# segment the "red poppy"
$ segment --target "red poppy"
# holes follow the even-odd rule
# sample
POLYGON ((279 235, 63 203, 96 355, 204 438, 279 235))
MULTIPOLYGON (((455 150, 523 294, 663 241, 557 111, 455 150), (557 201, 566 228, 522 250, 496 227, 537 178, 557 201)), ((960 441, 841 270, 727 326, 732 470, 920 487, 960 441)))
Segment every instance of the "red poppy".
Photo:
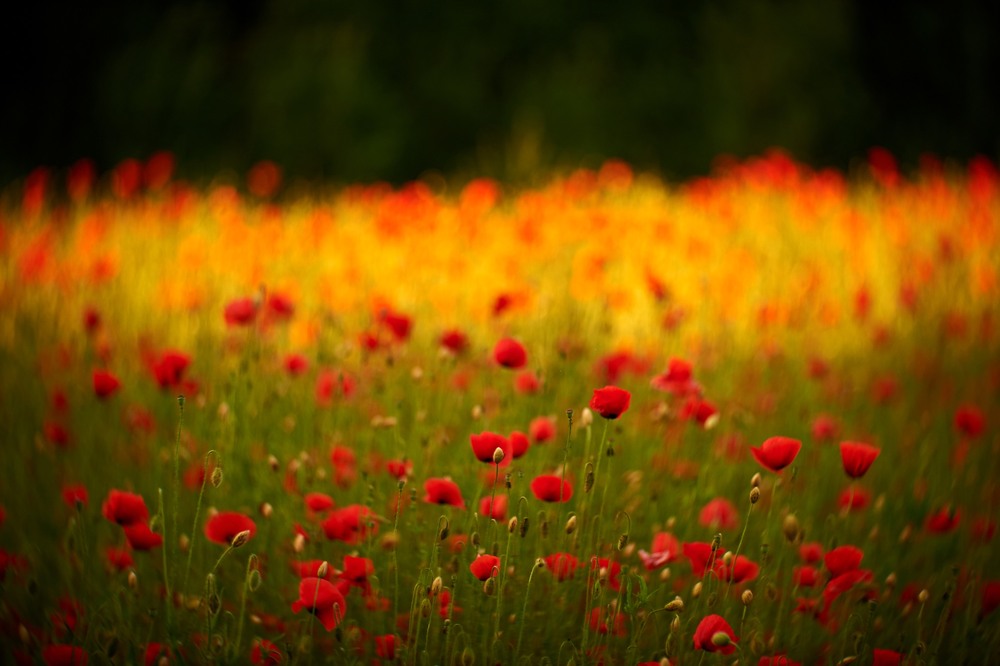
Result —
POLYGON ((814 419, 811 428, 811 434, 816 441, 823 442, 828 442, 833 440, 839 435, 839 426, 836 420, 832 417, 827 415, 821 414, 814 419))
POLYGON ((43 432, 46 439, 50 442, 58 447, 63 448, 67 447, 70 443, 72 438, 68 429, 61 424, 55 421, 47 421, 43 423, 43 432))
POLYGON ((322 524, 324 533, 328 539, 342 541, 348 544, 358 544, 370 534, 378 533, 377 515, 368 507, 363 505, 354 504, 330 512, 322 524))
POLYGON ((508 439, 510 444, 510 452, 514 460, 517 459, 524 455, 528 450, 530 445, 530 441, 527 435, 519 431, 513 431, 508 439))
POLYGON ((257 311, 257 306, 253 299, 249 298, 243 298, 231 301, 224 307, 224 320, 228 326, 245 326, 250 325, 254 321, 257 311))
POLYGON ((532 492, 539 500, 547 502, 567 502, 572 496, 572 488, 570 483, 554 475, 539 475, 533 479, 530 485, 532 492))
POLYGON ((759 573, 759 565, 742 555, 737 555, 728 566, 721 559, 718 569, 718 574, 722 580, 736 584, 743 582, 755 580, 759 573))
POLYGON ((705 617, 700 621, 695 631, 693 643, 695 649, 711 652, 718 652, 725 655, 729 655, 736 651, 736 645, 737 639, 730 625, 721 616, 712 614, 705 617), (718 634, 725 635, 721 640, 718 634))
POLYGON ((503 367, 511 369, 521 369, 527 364, 527 353, 523 345, 519 342, 510 338, 504 338, 497 342, 493 351, 493 357, 496 362, 503 367))
POLYGON ((595 577, 600 576, 606 576, 608 585, 610 589, 616 592, 620 590, 621 586, 620 574, 622 566, 620 562, 594 556, 590 560, 590 567, 595 577))
POLYGON ((397 479, 401 480, 405 479, 412 474, 413 465, 411 461, 403 460, 390 460, 386 462, 386 469, 390 475, 397 479))
POLYGON ((422 500, 428 503, 442 505, 448 505, 463 509, 465 508, 465 504, 458 486, 449 478, 430 478, 424 483, 425 495, 422 500))
POLYGON ((851 590, 856 585, 863 582, 869 582, 872 578, 872 573, 870 570, 854 569, 841 574, 833 578, 829 581, 824 589, 823 594, 824 605, 827 610, 835 599, 841 595, 851 590))
POLYGON ((819 577, 815 567, 808 565, 798 566, 793 568, 793 574, 792 578, 794 585, 802 587, 813 587, 819 583, 819 577))
POLYGON ((832 578, 834 578, 850 571, 858 569, 863 558, 863 551, 855 546, 849 545, 845 545, 833 549, 826 554, 824 558, 824 563, 832 578))
POLYGON ((684 420, 695 421, 704 428, 708 429, 714 426, 718 418, 718 411, 714 405, 710 402, 692 395, 682 404, 678 414, 679 418, 684 420))
POLYGON ((345 555, 343 559, 343 570, 338 577, 351 585, 365 590, 366 594, 370 592, 370 586, 367 579, 375 572, 374 564, 371 559, 349 555, 345 555))
POLYGON ((943 506, 937 511, 928 516, 926 522, 926 527, 929 532, 933 533, 942 534, 952 532, 958 527, 961 517, 961 512, 950 506, 943 506))
POLYGON ((954 427, 961 433, 970 438, 978 438, 984 432, 986 425, 986 421, 985 416, 981 409, 974 405, 963 405, 956 410, 954 417, 954 427))
POLYGON ((602 416, 603 418, 611 420, 616 419, 628 410, 630 404, 631 394, 627 391, 615 386, 606 386, 606 387, 594 390, 592 398, 589 404, 590 408, 602 416))
POLYGON ((81 648, 69 645, 49 645, 42 649, 42 656, 45 666, 86 666, 88 662, 89 656, 87 652, 81 648))
POLYGON ((147 523, 143 522, 124 527, 124 532, 130 546, 137 551, 148 551, 161 546, 163 542, 163 537, 159 534, 152 531, 147 523))
POLYGON ((412 319, 407 315, 391 310, 384 310, 381 315, 382 322, 397 342, 404 342, 409 338, 412 328, 412 319))
POLYGON ((738 513, 734 505, 726 498, 719 497, 709 501, 701 510, 699 514, 699 523, 704 526, 714 530, 728 530, 737 528, 739 523, 739 518, 738 513))
POLYGON ((284 659, 284 654, 278 646, 271 642, 265 639, 260 639, 255 641, 252 647, 250 657, 251 662, 256 666, 277 666, 283 663, 284 659))
POLYGON ((335 506, 334 500, 328 495, 324 493, 314 492, 306 494, 304 498, 307 509, 313 512, 321 512, 329 510, 335 506))
POLYGON ((69 508, 74 509, 80 508, 88 505, 89 501, 89 495, 86 487, 81 484, 63 486, 62 497, 64 502, 69 508))
POLYGON ((541 386, 541 382, 535 373, 531 371, 522 371, 515 376, 514 383, 515 390, 519 393, 524 394, 533 394, 537 393, 541 386))
POLYGON ((568 553, 554 553, 544 558, 547 567, 555 577, 557 581, 561 582, 573 577, 575 570, 579 567, 580 563, 576 557, 568 553))
POLYGON ((377 657, 391 661, 395 659, 397 637, 393 634, 374 636, 375 651, 377 657))
POLYGON ((152 370, 158 385, 162 388, 167 388, 179 385, 182 381, 185 373, 191 362, 191 357, 177 350, 166 350, 152 363, 152 370))
POLYGON ((672 358, 668 361, 668 367, 666 371, 651 380, 651 387, 676 395, 685 395, 700 392, 700 386, 692 380, 692 373, 693 367, 691 363, 682 359, 672 358))
POLYGON ((204 530, 205 535, 209 540, 219 544, 229 546, 237 535, 245 531, 249 531, 252 538, 256 532, 256 526, 252 519, 238 512, 221 512, 211 517, 206 523, 204 530))
POLYGON ((848 487, 843 490, 838 497, 838 506, 843 509, 850 511, 857 511, 866 508, 870 502, 870 495, 868 491, 863 488, 857 487, 848 487))
POLYGON ((857 479, 863 477, 880 453, 880 449, 865 443, 846 441, 840 443, 840 449, 843 465, 845 472, 849 477, 857 479))
POLYGON ((278 320, 286 321, 292 318, 295 312, 295 305, 291 298, 285 294, 275 292, 270 294, 267 299, 267 311, 271 318, 278 320))
POLYGON ((536 443, 543 443, 552 440, 556 435, 556 423, 552 417, 538 417, 532 420, 529 426, 529 431, 532 441, 536 443))
POLYGON ((980 613, 979 614, 980 618, 984 618, 990 614, 998 607, 1000 607, 1000 580, 995 581, 989 581, 985 583, 982 592, 980 613))
POLYGON ((501 435, 487 431, 481 432, 483 433, 470 435, 470 441, 475 457, 482 462, 492 464, 494 461, 494 452, 499 448, 504 454, 504 459, 509 463, 509 459, 507 454, 509 449, 509 441, 501 435))
POLYGON ((606 606, 602 604, 591 611, 589 622, 591 631, 601 634, 607 634, 612 633, 617 636, 624 636, 627 632, 624 614, 618 612, 617 609, 610 609, 606 606))
POLYGON ((480 502, 479 510, 481 515, 500 521, 506 520, 509 502, 507 495, 497 495, 494 499, 489 496, 483 497, 480 502))
POLYGON ((809 564, 816 563, 822 560, 824 556, 824 552, 821 544, 817 542, 807 542, 809 543, 804 543, 799 546, 799 555, 803 562, 809 564))
POLYGON ((500 562, 500 558, 489 554, 483 554, 477 556, 475 560, 471 563, 469 568, 474 577, 481 581, 484 581, 491 577, 496 576, 499 572, 500 562))
POLYGON ((315 578, 305 578, 300 581, 299 590, 299 598, 291 604, 291 610, 296 614, 303 609, 315 615, 327 631, 333 631, 343 619, 347 607, 344 597, 335 585, 323 579, 315 578))
POLYGON ((156 666, 160 661, 161 657, 166 659, 168 664, 170 662, 171 652, 167 645, 155 642, 150 642, 146 647, 143 660, 144 666, 156 666))
POLYGON ((885 649, 873 649, 873 655, 872 666, 901 666, 904 654, 896 651, 885 649))
POLYGON ((757 666, 802 666, 800 662, 791 660, 785 655, 776 655, 772 656, 761 656, 757 666))
POLYGON ((265 199, 272 197, 278 190, 282 181, 282 170, 277 164, 269 160, 261 160, 253 165, 247 174, 247 186, 249 191, 258 198, 265 199))
POLYGON ((115 375, 108 371, 104 370, 95 370, 92 375, 93 389, 97 397, 103 399, 107 398, 119 390, 121 386, 121 382, 115 375))
POLYGON ((135 564, 129 551, 125 548, 108 547, 105 552, 105 557, 107 562, 111 569, 118 571, 123 571, 130 568, 135 564))
MULTIPOLYGON (((682 549, 683 554, 691 563, 693 576, 701 578, 710 567, 714 568, 718 562, 710 562, 712 555, 712 544, 705 542, 691 542, 683 544, 682 549)), ((721 558, 717 552, 716 556, 717 560, 721 558)))
POLYGON ((298 354, 289 354, 284 358, 283 365, 286 372, 292 376, 299 376, 304 374, 308 371, 309 363, 305 356, 298 354))
POLYGON ((112 489, 102 506, 102 515, 110 521, 122 526, 127 526, 147 521, 149 514, 143 498, 137 494, 112 489))
MULTIPOLYGON (((319 578, 319 571, 325 560, 313 559, 300 561, 295 560, 291 561, 290 565, 292 570, 300 579, 310 577, 319 578)), ((331 581, 341 573, 327 563, 327 570, 323 578, 331 581)))
POLYGON ((456 355, 462 353, 468 348, 469 342, 467 336, 462 332, 456 329, 446 331, 442 334, 439 340, 440 346, 456 355))
POLYGON ((778 473, 793 462, 801 448, 801 441, 789 437, 775 436, 765 440, 760 447, 750 447, 751 452, 755 459, 765 468, 778 473))

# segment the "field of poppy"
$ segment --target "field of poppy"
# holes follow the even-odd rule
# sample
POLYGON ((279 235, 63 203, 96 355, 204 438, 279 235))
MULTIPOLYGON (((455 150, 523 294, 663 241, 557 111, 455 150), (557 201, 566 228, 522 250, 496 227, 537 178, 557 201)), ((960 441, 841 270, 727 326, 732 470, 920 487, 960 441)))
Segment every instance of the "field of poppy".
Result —
POLYGON ((810 170, 777 152, 742 162, 721 162, 713 176, 673 186, 614 161, 518 190, 484 179, 454 189, 443 182, 283 191, 279 167, 261 162, 242 184, 189 185, 174 179, 171 155, 124 162, 103 177, 86 161, 61 172, 35 171, 0 198, 0 418, 4 427, 0 482, 0 662, 32 664, 731 664, 990 664, 1000 657, 1000 562, 995 555, 1000 449, 996 414, 1000 413, 1000 174, 986 159, 958 167, 927 159, 916 174, 902 175, 889 154, 875 149, 857 174, 810 170))

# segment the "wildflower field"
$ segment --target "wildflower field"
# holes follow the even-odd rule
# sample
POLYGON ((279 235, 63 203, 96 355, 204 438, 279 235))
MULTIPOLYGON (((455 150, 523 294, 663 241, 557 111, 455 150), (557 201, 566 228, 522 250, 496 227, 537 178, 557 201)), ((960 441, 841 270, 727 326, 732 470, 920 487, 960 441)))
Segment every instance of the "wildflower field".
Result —
POLYGON ((36 171, 0 195, 0 662, 31 664, 734 664, 991 664, 1000 660, 1000 562, 996 554, 1000 465, 1000 175, 987 159, 956 166, 926 160, 915 174, 900 174, 890 154, 876 150, 855 174, 810 170, 780 153, 721 163, 712 177, 670 185, 615 161, 518 188, 491 181, 356 185, 335 189, 282 189, 280 168, 261 162, 244 181, 196 186, 176 181, 170 154, 124 163, 105 175, 83 161, 64 171, 36 171))

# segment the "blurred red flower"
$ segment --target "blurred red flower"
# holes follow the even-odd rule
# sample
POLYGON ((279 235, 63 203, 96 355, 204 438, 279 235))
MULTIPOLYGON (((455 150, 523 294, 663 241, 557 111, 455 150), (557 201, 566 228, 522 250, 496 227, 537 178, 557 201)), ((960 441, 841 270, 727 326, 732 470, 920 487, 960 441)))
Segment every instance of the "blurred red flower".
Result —
MULTIPOLYGON (((309 577, 318 578, 320 569, 325 560, 313 559, 308 560, 291 560, 290 565, 292 570, 300 579, 309 577)), ((322 578, 331 581, 338 576, 340 572, 327 562, 327 570, 325 574, 322 578)))
POLYGON ((348 544, 356 544, 367 537, 369 533, 376 534, 378 530, 377 516, 369 507, 358 504, 354 504, 330 512, 322 524, 324 533, 328 539, 342 541, 348 544))
POLYGON ((986 419, 984 414, 981 409, 974 405, 963 405, 956 410, 954 417, 954 427, 961 433, 970 438, 977 438, 983 434, 986 426, 986 419))
POLYGON ((42 658, 45 666, 87 666, 89 657, 87 652, 81 648, 70 645, 49 645, 42 649, 42 658))
POLYGON ((127 526, 147 521, 149 514, 143 498, 138 494, 112 489, 102 506, 102 515, 110 521, 122 526, 127 526))
POLYGON ((483 497, 480 502, 479 511, 481 515, 500 521, 506 520, 506 518, 509 502, 507 495, 497 495, 494 499, 489 496, 483 497), (491 498, 492 500, 492 510, 491 507, 491 498))
POLYGON ((292 299, 288 295, 281 293, 275 292, 268 295, 266 303, 268 317, 273 320, 284 321, 290 320, 294 316, 295 310, 295 305, 292 299))
POLYGON ((285 356, 283 363, 283 367, 288 374, 292 376, 299 376, 304 374, 308 371, 309 363, 305 356, 293 353, 285 356))
POLYGON ((238 512, 221 512, 211 517, 206 523, 204 529, 205 536, 211 541, 223 545, 230 546, 237 535, 245 531, 249 531, 251 539, 256 533, 256 524, 249 517, 238 512))
POLYGON ((105 552, 105 559, 112 570, 119 571, 123 571, 133 566, 134 562, 130 552, 125 548, 108 547, 105 552))
POLYGON ((539 475, 532 480, 530 487, 536 498, 542 501, 549 502, 567 502, 572 496, 572 487, 569 481, 562 480, 559 476, 551 475, 539 475))
POLYGON ((729 655, 736 651, 736 645, 737 639, 730 625, 721 616, 712 614, 705 617, 699 622, 694 634, 694 648, 711 652, 718 652, 725 655, 729 655), (725 635, 720 639, 719 634, 725 635))
POLYGON ((499 572, 500 562, 500 558, 489 554, 482 554, 477 556, 470 565, 469 568, 474 577, 481 581, 484 581, 491 577, 496 576, 499 572))
POLYGON ((458 486, 451 479, 447 478, 430 478, 424 483, 425 494, 423 501, 428 503, 442 505, 448 505, 463 509, 465 508, 465 504, 458 486))
POLYGON ((519 431, 513 431, 508 439, 510 444, 510 452, 514 460, 517 459, 524 455, 528 450, 530 445, 530 441, 527 435, 519 431))
POLYGON ((819 442, 828 442, 834 440, 839 434, 839 426, 836 420, 829 415, 821 414, 814 419, 811 428, 811 433, 814 439, 819 442))
POLYGON ((958 527, 961 517, 961 511, 950 506, 943 506, 938 510, 927 517, 926 522, 926 529, 932 533, 942 534, 952 532, 958 527))
POLYGON ((327 494, 318 492, 312 492, 306 494, 304 498, 305 503, 308 510, 314 512, 323 512, 329 510, 335 506, 334 500, 327 494))
POLYGON ((390 475, 399 480, 405 479, 412 474, 413 464, 411 461, 399 459, 400 460, 390 460, 386 462, 386 469, 390 475))
POLYGON ((62 490, 62 498, 65 504, 70 508, 75 510, 89 505, 89 495, 85 486, 81 484, 65 485, 62 490))
POLYGON ((457 329, 453 329, 443 332, 439 341, 440 346, 455 355, 462 354, 469 347, 469 342, 467 336, 461 331, 457 329))
POLYGON ((727 498, 719 497, 709 501, 699 512, 699 523, 704 526, 714 530, 724 530, 735 529, 738 525, 738 513, 734 505, 727 498))
POLYGON ((694 394, 700 392, 700 386, 692 380, 693 367, 690 362, 677 358, 671 358, 668 362, 667 370, 651 380, 651 387, 676 395, 683 395, 694 394))
POLYGON ((375 651, 377 657, 391 661, 395 659, 396 651, 396 636, 393 634, 374 636, 375 651))
POLYGON ((556 424, 554 418, 543 416, 534 418, 529 425, 529 431, 531 439, 534 443, 543 443, 552 440, 556 435, 556 424))
POLYGON ((264 638, 254 641, 249 658, 255 666, 278 666, 284 662, 284 654, 278 646, 264 638))
POLYGON ((852 478, 862 478, 880 453, 880 449, 869 444, 849 441, 840 442, 840 450, 843 466, 846 474, 852 478))
POLYGON ((573 577, 575 570, 580 566, 580 562, 576 557, 569 553, 555 553, 545 557, 544 559, 547 567, 555 577, 557 581, 561 582, 573 577))
POLYGON ((678 413, 679 418, 686 420, 693 420, 703 427, 707 429, 714 425, 718 412, 715 406, 710 402, 693 395, 688 397, 681 407, 678 413))
POLYGON ((516 340, 509 338, 502 338, 495 346, 493 352, 493 357, 496 363, 506 368, 513 369, 521 369, 527 364, 527 353, 523 345, 516 340))
POLYGON ((796 439, 776 435, 765 440, 760 447, 750 447, 751 452, 756 460, 765 468, 778 473, 793 462, 801 448, 801 442, 796 439))
POLYGON ((163 537, 159 534, 152 531, 146 521, 123 527, 127 541, 132 548, 137 551, 148 551, 161 546, 163 542, 163 537))
POLYGON ((858 569, 863 558, 863 551, 852 545, 844 545, 833 549, 826 553, 824 557, 824 562, 825 566, 830 573, 830 578, 835 578, 845 573, 858 569))
POLYGON ((1000 580, 994 580, 985 583, 982 591, 981 604, 979 615, 980 619, 984 618, 993 612, 996 608, 1000 607, 1000 580))
POLYGON ((167 388, 179 385, 182 381, 185 373, 191 362, 191 357, 177 350, 165 350, 152 364, 152 371, 158 384, 162 388, 167 388))
POLYGON ((224 309, 224 320, 228 326, 246 326, 251 324, 254 320, 256 316, 257 308, 255 301, 250 298, 241 298, 229 302, 224 309))
POLYGON ((606 386, 606 387, 594 390, 592 398, 589 404, 589 407, 606 419, 612 420, 617 418, 627 411, 630 405, 631 394, 627 391, 615 386, 606 386))
POLYGON ((121 388, 121 382, 115 375, 108 371, 104 370, 95 370, 92 375, 93 389, 97 397, 103 399, 108 398, 121 388))
POLYGON ((681 552, 681 547, 676 538, 672 534, 664 532, 660 532, 654 535, 650 552, 641 549, 637 552, 645 568, 650 571, 658 569, 676 559, 681 552))
POLYGON ((343 619, 347 607, 344 597, 335 585, 323 579, 315 578, 305 578, 300 581, 299 588, 299 598, 291 604, 291 610, 297 614, 303 609, 315 615, 327 631, 333 631, 343 619))
POLYGON ((525 394, 536 394, 542 385, 536 374, 531 371, 527 370, 518 373, 515 377, 514 382, 515 389, 518 393, 525 394))
POLYGON ((473 452, 475 456, 479 461, 492 464, 495 451, 499 448, 504 454, 504 460, 509 464, 509 454, 510 445, 507 439, 496 433, 485 431, 481 433, 470 435, 470 441, 473 452))
POLYGON ((872 666, 901 666, 904 654, 896 651, 885 649, 874 649, 873 651, 872 666))

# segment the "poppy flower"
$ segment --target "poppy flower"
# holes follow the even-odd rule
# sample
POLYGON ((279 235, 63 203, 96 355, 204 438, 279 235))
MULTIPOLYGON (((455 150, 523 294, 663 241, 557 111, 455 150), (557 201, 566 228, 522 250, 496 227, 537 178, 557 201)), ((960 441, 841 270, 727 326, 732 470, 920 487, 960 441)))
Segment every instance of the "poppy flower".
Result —
POLYGON ((527 364, 527 353, 523 345, 519 342, 510 338, 504 338, 497 342, 493 351, 493 357, 496 363, 508 369, 521 369, 527 364))
POLYGON ((858 569, 863 558, 863 551, 855 546, 849 545, 845 545, 833 549, 826 554, 824 558, 824 563, 832 578, 834 578, 850 571, 858 569))
POLYGON ((374 636, 375 653, 377 657, 391 661, 395 659, 396 651, 396 636, 393 634, 374 636))
POLYGON ((231 301, 224 307, 224 320, 228 326, 246 326, 251 324, 255 319, 257 307, 253 299, 249 298, 244 298, 231 301))
POLYGON ((484 431, 483 433, 470 435, 470 441, 473 452, 475 456, 479 461, 492 464, 494 461, 494 452, 499 448, 504 454, 504 459, 508 458, 509 441, 501 435, 492 432, 484 431))
POLYGON ((681 548, 680 544, 672 534, 665 532, 658 532, 653 539, 651 549, 651 553, 641 549, 638 552, 645 568, 650 571, 658 569, 676 559, 681 552, 681 548))
POLYGON ((442 505, 448 505, 463 509, 465 508, 465 504, 458 486, 451 479, 447 478, 430 478, 424 483, 425 495, 422 500, 428 503, 442 505))
POLYGON ((542 416, 544 417, 538 417, 532 420, 529 426, 529 431, 531 439, 534 443, 543 443, 552 440, 556 435, 556 426, 554 418, 542 416))
POLYGON ((580 563, 576 557, 568 553, 554 553, 544 558, 547 568, 555 577, 557 581, 561 582, 573 577, 575 570, 579 567, 580 563))
POLYGON ((814 439, 819 442, 828 442, 834 440, 839 434, 839 426, 836 420, 829 415, 821 414, 814 419, 811 428, 811 433, 814 439))
POLYGON ((738 555, 733 559, 729 565, 725 565, 724 561, 720 561, 721 566, 718 567, 718 572, 722 580, 736 584, 754 580, 759 575, 759 565, 743 555, 738 555))
POLYGON ((622 566, 620 562, 594 556, 590 560, 590 567, 595 577, 602 576, 606 576, 608 585, 610 589, 616 592, 620 590, 621 586, 620 574, 622 566))
POLYGON ((695 421, 704 428, 707 429, 714 427, 718 420, 718 411, 712 403, 696 396, 690 396, 681 406, 678 415, 682 420, 695 421))
POLYGON ((438 342, 442 348, 446 349, 453 354, 457 355, 462 353, 468 348, 469 344, 467 336, 459 330, 454 329, 443 332, 438 342))
POLYGON ((167 388, 176 386, 182 382, 185 373, 191 362, 190 356, 175 350, 166 350, 152 362, 152 372, 160 388, 167 388))
POLYGON ((844 489, 838 497, 838 504, 840 508, 850 511, 854 511, 861 510, 867 507, 870 502, 870 495, 866 489, 852 486, 844 489))
POLYGON ((409 338, 412 328, 412 319, 407 315, 391 310, 384 310, 381 316, 381 321, 389 331, 393 337, 398 342, 404 342, 409 338))
POLYGON ((979 616, 982 619, 989 615, 998 607, 1000 607, 1000 580, 986 582, 982 590, 981 605, 979 616))
POLYGON ((209 540, 222 545, 230 546, 237 535, 245 531, 249 531, 252 538, 256 532, 256 526, 252 519, 238 512, 221 512, 211 517, 206 523, 204 530, 205 535, 209 540))
POLYGON ((377 515, 368 507, 363 505, 354 504, 330 512, 321 525, 327 538, 331 540, 343 541, 348 544, 357 544, 370 534, 378 533, 377 515))
POLYGON ((629 409, 631 394, 627 391, 615 386, 606 386, 606 387, 594 390, 592 398, 589 404, 589 407, 606 419, 612 420, 618 418, 629 409))
POLYGON ((738 513, 734 505, 726 498, 719 497, 709 501, 699 512, 699 523, 704 526, 714 530, 728 530, 738 528, 738 513))
POLYGON ((80 484, 64 486, 62 490, 62 498, 64 502, 69 508, 74 509, 87 506, 89 502, 89 496, 86 487, 80 484))
POLYGON ((833 578, 828 582, 823 591, 823 597, 825 608, 828 609, 833 602, 841 595, 853 589, 857 584, 870 581, 873 575, 870 570, 854 569, 841 574, 833 578))
POLYGON ((874 649, 873 652, 872 666, 899 666, 902 662, 904 654, 896 651, 885 649, 874 649))
POLYGON ((591 631, 600 634, 607 634, 612 633, 617 636, 624 636, 627 632, 625 625, 625 617, 615 609, 610 609, 606 606, 602 604, 592 610, 589 621, 591 631))
POLYGON ((757 666, 802 666, 800 662, 791 660, 785 655, 776 655, 772 656, 761 656, 757 666))
POLYGON ((130 568, 134 565, 134 561, 129 551, 125 548, 108 547, 105 552, 105 558, 110 568, 116 571, 123 571, 130 568))
POLYGON ((849 441, 840 442, 840 449, 843 466, 846 474, 850 477, 855 479, 863 477, 880 453, 880 449, 869 444, 849 441))
POLYGON ((159 662, 161 658, 166 658, 168 664, 170 661, 171 651, 167 645, 156 642, 152 642, 146 645, 143 662, 145 666, 156 666, 159 662))
POLYGON ((960 511, 950 506, 943 506, 937 511, 928 516, 926 522, 926 527, 929 532, 939 534, 948 533, 956 529, 960 522, 961 515, 960 511))
POLYGON ((343 559, 343 571, 338 575, 341 580, 345 581, 351 585, 365 590, 366 594, 371 591, 368 579, 375 571, 374 563, 371 559, 355 556, 345 555, 343 559))
POLYGON ((730 625, 721 616, 713 614, 705 617, 700 621, 695 631, 693 641, 695 649, 711 652, 718 652, 724 655, 729 655, 736 651, 736 645, 737 639, 730 625))
POLYGON ((804 543, 799 546, 799 555, 803 562, 810 564, 816 563, 822 560, 824 556, 822 545, 817 542, 807 542, 809 543, 804 543))
POLYGON ((317 492, 306 493, 304 498, 307 509, 313 512, 321 512, 329 510, 335 506, 334 500, 328 494, 317 492))
POLYGON ((496 576, 499 572, 500 562, 500 558, 496 556, 488 554, 477 555, 475 560, 470 564, 469 568, 474 577, 481 581, 485 581, 491 577, 496 576))
POLYGON ((986 424, 985 416, 982 411, 974 405, 963 405, 956 410, 954 417, 954 425, 957 430, 964 435, 971 438, 977 438, 984 432, 986 424))
POLYGON ((271 318, 278 320, 286 321, 292 318, 295 312, 295 305, 291 298, 285 294, 275 292, 268 295, 267 302, 266 301, 267 311, 271 318))
POLYGON ((403 480, 412 475, 413 465, 412 461, 400 459, 390 460, 385 463, 387 472, 396 479, 403 480))
POLYGON ((95 370, 92 375, 93 389, 97 397, 101 399, 105 399, 109 397, 119 390, 121 386, 121 382, 115 375, 108 371, 104 370, 95 370))
POLYGON ((527 435, 519 431, 513 431, 508 439, 510 444, 510 452, 514 460, 517 459, 524 455, 528 450, 530 445, 530 441, 527 435))
POLYGON ((42 658, 45 666, 86 666, 88 662, 89 656, 87 652, 81 648, 69 645, 49 645, 42 649, 42 658))
POLYGON ((305 356, 292 353, 284 357, 283 365, 285 372, 292 376, 299 376, 304 374, 308 371, 309 363, 305 356))
POLYGON ((765 440, 760 447, 750 447, 751 452, 757 462, 767 469, 778 473, 793 462, 801 448, 801 441, 789 437, 775 436, 765 440))
POLYGON ((499 495, 494 498, 490 496, 486 496, 481 499, 479 508, 480 514, 498 521, 505 521, 509 502, 507 495, 499 495))
POLYGON ((815 567, 808 565, 794 567, 792 577, 794 585, 801 587, 813 587, 819 583, 819 577, 815 567))
POLYGON ((265 639, 260 639, 255 641, 251 650, 250 659, 255 666, 277 666, 283 663, 284 659, 283 653, 279 647, 273 643, 265 639))
POLYGON ((55 421, 47 421, 43 423, 43 434, 48 441, 58 447, 63 448, 67 447, 70 443, 72 438, 68 429, 61 424, 55 421))
POLYGON ((148 521, 149 512, 141 495, 112 489, 102 506, 102 515, 108 520, 124 527, 148 521))
POLYGON ((554 475, 539 475, 533 479, 530 485, 532 492, 539 500, 547 502, 567 502, 572 496, 572 488, 570 483, 554 475))
POLYGON ((651 379, 651 386, 655 389, 677 395, 685 395, 700 392, 700 386, 692 380, 693 365, 689 362, 678 358, 671 358, 668 362, 667 371, 651 379))
POLYGON ((129 544, 135 551, 148 551, 161 546, 163 542, 163 537, 159 534, 152 531, 147 523, 143 522, 124 527, 124 533, 129 544))
MULTIPOLYGON (((701 578, 709 568, 710 564, 714 569, 716 562, 710 562, 712 555, 712 544, 705 542, 692 542, 683 544, 682 549, 683 555, 691 562, 693 576, 701 578)), ((716 556, 719 560, 718 552, 716 556)))
POLYGON ((297 614, 302 610, 312 613, 318 618, 327 631, 333 631, 343 619, 347 606, 343 595, 333 584, 326 580, 318 578, 305 578, 300 581, 299 590, 299 598, 291 604, 291 610, 297 614))
POLYGON ((531 371, 522 371, 515 376, 514 383, 514 387, 517 392, 521 394, 536 394, 540 388, 541 382, 535 373, 531 371))

